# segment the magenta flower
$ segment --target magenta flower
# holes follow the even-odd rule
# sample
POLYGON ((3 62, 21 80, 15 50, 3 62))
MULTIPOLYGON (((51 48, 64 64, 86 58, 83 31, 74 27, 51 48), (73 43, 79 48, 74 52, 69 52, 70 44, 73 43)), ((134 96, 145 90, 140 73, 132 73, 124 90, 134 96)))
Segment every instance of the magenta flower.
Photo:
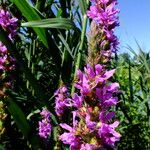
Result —
POLYGON ((9 12, 3 9, 0 9, 0 24, 9 34, 10 39, 11 39, 16 35, 17 25, 18 19, 13 17, 12 16, 9 12))
POLYGON ((97 123, 93 121, 92 122, 89 114, 86 114, 86 118, 85 119, 86 125, 91 131, 92 133, 96 128, 97 123))
POLYGON ((119 24, 118 17, 119 11, 117 8, 116 10, 117 0, 91 0, 91 1, 93 4, 90 8, 89 12, 88 10, 87 13, 88 17, 95 21, 97 23, 98 29, 101 35, 103 40, 100 39, 99 42, 100 40, 99 46, 100 44, 100 53, 101 57, 104 57, 102 61, 107 62, 111 59, 111 54, 112 56, 113 52, 116 52, 118 44, 119 44, 118 38, 115 36, 114 31, 115 27, 120 25, 119 24))
POLYGON ((39 121, 39 136, 45 139, 46 139, 50 136, 51 130, 51 125, 48 121, 47 123, 47 120, 41 120, 43 121, 39 121))
POLYGON ((75 130, 66 124, 60 124, 61 127, 69 131, 67 134, 66 132, 62 134, 59 138, 64 144, 70 145, 70 149, 73 150, 75 150, 79 148, 80 146, 80 141, 79 137, 75 136, 75 130))
POLYGON ((0 68, 3 72, 1 73, 7 72, 7 73, 15 69, 15 64, 14 66, 15 62, 15 59, 11 57, 8 53, 6 46, 1 43, 3 42, 0 42, 0 68))
POLYGON ((116 27, 117 26, 119 25, 118 20, 118 16, 116 15, 120 12, 119 11, 118 9, 115 9, 115 5, 117 4, 116 1, 112 1, 109 5, 108 3, 110 0, 105 1, 107 0, 103 1, 95 1, 94 5, 90 7, 90 9, 87 13, 88 16, 94 20, 99 24, 105 26, 114 25, 114 23, 116 27), (103 7, 100 6, 105 6, 103 7))
POLYGON ((7 53, 7 49, 5 45, 4 46, 0 40, 0 50, 1 56, 3 53, 3 55, 7 53))
MULTIPOLYGON (((66 132, 60 136, 60 140, 65 144, 70 145, 70 149, 77 150, 94 150, 92 149, 106 150, 105 145, 109 146, 113 148, 116 141, 119 141, 120 137, 119 133, 114 130, 119 124, 118 120, 112 124, 108 124, 112 121, 110 120, 115 116, 115 112, 109 112, 110 107, 114 106, 118 103, 118 99, 117 95, 119 87, 119 83, 111 83, 110 79, 113 75, 115 73, 115 69, 107 71, 105 66, 98 64, 92 64, 93 66, 87 64, 83 71, 79 70, 77 72, 77 80, 75 84, 76 90, 77 88, 78 93, 75 93, 71 101, 72 101, 73 111, 76 112, 76 117, 74 114, 73 121, 73 127, 66 124, 59 124, 62 128, 68 131, 66 134, 66 132), (75 118, 78 120, 77 122, 75 118)), ((115 27, 119 25, 118 16, 119 10, 115 8, 118 0, 90 0, 93 4, 90 9, 86 14, 97 23, 97 28, 102 37, 102 38, 98 40, 100 48, 100 59, 104 57, 104 62, 108 62, 110 59, 113 52, 116 52, 119 43, 117 38, 114 34, 115 27)))
POLYGON ((99 115, 99 121, 100 119, 102 123, 106 123, 110 121, 115 115, 115 112, 108 112, 106 108, 106 111, 105 109, 101 111, 99 115))
POLYGON ((51 115, 51 114, 45 107, 45 110, 44 108, 40 114, 41 115, 43 119, 40 121, 39 122, 39 136, 45 139, 46 139, 50 136, 52 128, 50 119, 51 115))
POLYGON ((71 99, 69 98, 69 94, 67 88, 65 87, 60 87, 55 93, 55 111, 58 116, 62 116, 64 112, 67 107, 71 106, 71 99))
MULTIPOLYGON (((11 79, 10 75, 8 74, 15 69, 15 59, 9 55, 8 51, 5 45, 0 41, 0 65, 1 75, 4 77, 1 80, 2 86, 3 84, 2 90, 5 86, 5 88, 11 87, 13 82, 11 81, 7 81, 11 79)), ((11 14, 7 11, 1 8, 0 9, 0 24, 4 30, 8 33, 9 38, 12 40, 12 38, 16 35, 17 23, 18 19, 15 18, 11 16, 11 14)))
POLYGON ((79 149, 81 144, 80 139, 80 137, 78 136, 76 136, 76 130, 78 122, 77 123, 76 119, 77 114, 74 110, 73 115, 73 127, 70 126, 64 123, 61 123, 60 126, 64 129, 70 132, 66 132, 59 136, 59 139, 65 144, 71 145, 70 146, 70 150, 74 150, 79 149))
POLYGON ((116 120, 113 124, 107 125, 109 124, 102 123, 102 125, 100 129, 99 130, 99 135, 102 139, 104 143, 112 147, 113 147, 115 142, 118 141, 119 141, 119 140, 121 136, 118 132, 115 131, 115 129, 119 124, 118 120, 117 122, 116 120))
POLYGON ((75 92, 73 99, 72 100, 73 106, 77 108, 81 108, 83 105, 83 98, 84 100, 83 96, 80 96, 76 93, 75 92))
POLYGON ((94 144, 84 143, 86 144, 81 144, 80 150, 94 150, 95 149, 95 145, 94 144))
POLYGON ((84 69, 84 73, 85 71, 84 75, 79 69, 77 75, 77 76, 79 80, 78 81, 75 85, 76 88, 80 90, 80 92, 84 95, 88 95, 98 84, 102 84, 107 80, 112 77, 115 71, 116 70, 112 70, 104 72, 104 68, 99 64, 98 64, 94 66, 96 67, 94 68, 93 68, 89 65, 87 65, 84 69))
MULTIPOLYGON (((110 124, 112 119, 115 115, 115 112, 110 111, 110 107, 114 106, 118 103, 118 99, 117 95, 119 87, 119 84, 110 82, 111 78, 115 72, 115 69, 111 70, 106 70, 106 66, 98 64, 93 64, 93 62, 91 67, 88 63, 84 68, 84 71, 78 70, 77 73, 77 80, 75 84, 75 88, 77 89, 77 92, 73 94, 73 98, 70 98, 70 95, 66 97, 62 91, 60 96, 56 97, 64 103, 61 107, 64 112, 64 107, 70 106, 74 106, 69 109, 73 111, 73 123, 66 123, 60 124, 61 127, 68 131, 60 135, 60 140, 65 144, 70 145, 70 149, 75 150, 92 150, 96 149, 101 150, 106 150, 107 146, 113 148, 116 141, 119 141, 120 137, 119 133, 114 130, 120 124, 117 120, 112 124, 110 124), (67 97, 72 100, 69 106, 67 97)), ((117 4, 117 0, 90 0, 93 4, 90 9, 87 13, 88 16, 96 22, 98 27, 96 28, 102 37, 102 38, 98 40, 100 48, 100 57, 108 58, 103 62, 107 62, 110 60, 112 53, 116 51, 118 43, 119 43, 117 38, 114 34, 114 28, 119 25, 118 16, 119 10, 115 8, 116 4, 117 4)), ((99 58, 95 61, 98 62, 99 58)), ((60 101, 59 104, 60 107, 60 101)))
MULTIPOLYGON (((115 95, 117 94, 119 87, 119 83, 112 83, 108 80, 114 75, 115 69, 107 71, 104 66, 98 64, 92 67, 88 65, 84 67, 84 71, 78 70, 77 75, 78 79, 75 84, 75 86, 79 91, 79 93, 74 93, 73 98, 69 98, 70 104, 68 104, 67 97, 71 95, 69 95, 67 89, 63 87, 56 92, 56 99, 61 100, 66 103, 64 106, 70 108, 67 106, 72 106, 73 112, 73 126, 65 123, 60 123, 60 127, 66 130, 59 138, 64 144, 70 145, 70 149, 75 150, 83 150, 90 149, 88 150, 98 149, 105 150, 105 145, 113 147, 114 143, 119 140, 120 136, 115 130, 119 123, 115 121, 113 124, 109 124, 111 120, 115 115, 115 112, 109 112, 109 107, 116 105, 119 99, 115 95)), ((62 109, 64 112, 64 107, 62 109)))

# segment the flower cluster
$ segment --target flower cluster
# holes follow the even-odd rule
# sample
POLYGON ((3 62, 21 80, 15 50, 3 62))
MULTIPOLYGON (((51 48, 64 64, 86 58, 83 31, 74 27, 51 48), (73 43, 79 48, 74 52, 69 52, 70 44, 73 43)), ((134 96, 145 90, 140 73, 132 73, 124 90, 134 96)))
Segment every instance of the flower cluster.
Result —
POLYGON ((46 108, 42 110, 40 114, 42 117, 43 118, 42 121, 39 121, 39 136, 45 139, 46 139, 50 136, 52 128, 51 123, 50 116, 51 118, 51 114, 46 108))
POLYGON ((12 16, 7 10, 1 9, 0 10, 0 25, 8 32, 9 36, 10 40, 11 39, 15 36, 17 32, 16 33, 17 28, 18 20, 17 18, 13 17, 12 16))
MULTIPOLYGON (((11 87, 11 82, 12 84, 11 77, 10 75, 9 77, 9 73, 11 73, 15 68, 15 59, 11 56, 10 55, 5 45, 0 41, 0 71, 1 83, 3 83, 1 88, 1 92, 2 91, 4 92, 0 95, 2 96, 5 95, 5 89, 11 87)), ((12 40, 12 38, 16 35, 17 23, 18 19, 11 16, 11 14, 7 11, 1 8, 0 9, 0 24, 4 30, 8 33, 9 38, 12 40)))
POLYGON ((90 9, 87 13, 88 16, 96 22, 98 27, 99 33, 101 37, 99 40, 100 55, 106 59, 105 61, 108 62, 110 58, 113 51, 114 53, 117 49, 118 43, 119 45, 118 38, 115 36, 114 31, 115 27, 119 25, 118 18, 118 16, 119 10, 115 8, 116 4, 117 4, 117 0, 92 0, 90 1, 94 3, 93 4, 90 8, 90 9))
POLYGON ((55 103, 55 107, 56 113, 58 116, 62 116, 68 106, 70 106, 69 102, 70 104, 70 100, 69 95, 67 88, 64 86, 60 88, 55 92, 55 101, 56 99, 55 103))
POLYGON ((14 70, 15 66, 14 64, 15 60, 14 58, 9 55, 7 50, 6 46, 1 43, 3 42, 0 42, 0 70, 8 72, 9 71, 10 71, 14 70))
POLYGON ((64 129, 68 131, 60 135, 60 140, 65 144, 69 144, 71 150, 83 150, 104 149, 107 147, 113 147, 116 141, 118 141, 120 137, 119 133, 114 130, 119 124, 118 120, 111 124, 110 121, 114 117, 115 113, 113 112, 109 112, 111 106, 117 105, 118 99, 115 95, 116 95, 119 87, 118 83, 112 83, 108 81, 112 76, 114 74, 115 70, 106 71, 103 65, 98 64, 93 67, 88 65, 84 68, 84 72, 78 70, 77 76, 78 80, 75 84, 75 87, 80 91, 77 93, 75 93, 73 97, 68 99, 70 105, 66 105, 66 107, 72 106, 73 120, 72 126, 65 123, 61 123, 60 126, 64 129))

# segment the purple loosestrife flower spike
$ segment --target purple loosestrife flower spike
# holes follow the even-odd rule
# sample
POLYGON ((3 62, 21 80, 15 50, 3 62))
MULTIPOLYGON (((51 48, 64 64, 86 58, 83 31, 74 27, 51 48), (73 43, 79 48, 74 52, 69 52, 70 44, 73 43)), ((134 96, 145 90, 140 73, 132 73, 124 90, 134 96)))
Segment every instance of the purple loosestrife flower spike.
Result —
MULTIPOLYGON (((0 41, 0 76, 2 77, 1 79, 2 87, 0 87, 2 90, 5 96, 5 89, 8 88, 12 87, 12 83, 13 83, 11 78, 13 77, 9 74, 15 69, 15 59, 9 55, 8 51, 5 45, 0 41)), ((9 38, 12 40, 12 38, 16 35, 17 23, 18 19, 13 17, 12 16, 9 12, 4 9, 0 8, 0 24, 4 30, 8 33, 9 38)), ((2 95, 0 95, 0 96, 4 96, 2 95)))
MULTIPOLYGON (((101 58, 96 56, 96 52, 95 51, 91 52, 90 62, 84 67, 84 71, 78 70, 77 73, 77 79, 75 83, 75 86, 77 90, 77 93, 74 93, 72 99, 68 93, 67 89, 60 88, 56 93, 56 113, 59 117, 63 114, 65 109, 71 107, 70 112, 73 112, 73 123, 66 123, 61 123, 59 126, 68 131, 59 136, 59 138, 64 144, 68 144, 70 146, 70 150, 93 150, 95 149, 104 150, 108 149, 105 147, 111 147, 113 148, 116 141, 119 141, 121 135, 114 129, 119 125, 119 121, 115 121, 115 122, 111 124, 111 119, 115 116, 115 112, 110 111, 110 107, 114 106, 118 103, 118 99, 117 95, 119 87, 119 84, 110 82, 110 78, 112 77, 115 72, 115 69, 111 70, 106 70, 106 66, 97 64, 101 58), (94 56, 95 60, 93 61, 94 56)), ((87 14, 87 15, 97 23, 96 27, 93 23, 94 30, 92 32, 94 36, 93 41, 97 34, 100 34, 101 38, 98 40, 100 49, 99 55, 105 58, 107 58, 106 61, 101 61, 105 63, 111 58, 112 53, 116 51, 118 43, 119 43, 117 38, 114 34, 115 27, 119 25, 118 16, 119 10, 115 8, 118 0, 90 0, 93 4, 87 14)), ((97 47, 91 46, 92 49, 97 47)))
POLYGON ((42 120, 40 121, 39 122, 39 136, 45 139, 46 139, 50 136, 52 128, 50 119, 51 115, 51 114, 45 107, 40 114, 42 116, 42 120))
MULTIPOLYGON (((90 7, 90 9, 91 10, 87 11, 87 14, 93 21, 97 23, 97 28, 98 32, 97 33, 101 35, 101 39, 98 39, 99 36, 95 36, 96 40, 98 40, 98 44, 100 44, 96 46, 99 47, 99 54, 97 55, 100 55, 99 61, 103 63, 108 62, 110 59, 113 52, 116 52, 119 42, 118 43, 118 38, 115 36, 114 31, 115 27, 119 26, 118 16, 119 10, 114 7, 117 5, 117 0, 92 0, 90 1, 94 4, 90 7)), ((91 58, 90 54, 89 53, 89 58, 91 58)))
MULTIPOLYGON (((76 88, 79 90, 79 94, 75 93, 71 101, 72 105, 70 105, 72 110, 73 116, 73 122, 71 125, 64 123, 59 124, 64 130, 68 130, 58 137, 64 144, 70 145, 70 149, 75 150, 84 150, 88 149, 91 150, 98 149, 105 150, 105 145, 110 146, 108 147, 113 147, 116 141, 120 140, 120 134, 114 130, 119 124, 118 120, 111 124, 110 123, 111 119, 115 116, 115 112, 109 112, 109 107, 116 105, 118 100, 116 96, 113 96, 118 92, 119 84, 117 83, 110 83, 109 79, 113 76, 115 70, 107 71, 104 66, 98 64, 92 67, 88 64, 84 69, 84 71, 78 70, 77 79, 78 79, 75 84, 76 88)), ((67 106, 69 110, 69 106, 67 102, 67 106)), ((67 91, 65 88, 63 92, 67 91)))

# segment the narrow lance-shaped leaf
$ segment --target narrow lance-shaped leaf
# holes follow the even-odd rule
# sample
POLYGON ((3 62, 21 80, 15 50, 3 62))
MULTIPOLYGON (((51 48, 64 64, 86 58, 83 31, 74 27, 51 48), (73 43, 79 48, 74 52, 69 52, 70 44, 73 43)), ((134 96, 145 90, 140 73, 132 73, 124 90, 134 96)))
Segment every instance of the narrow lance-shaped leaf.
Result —
POLYGON ((6 99, 7 107, 8 111, 9 111, 13 118, 16 124, 23 134, 25 138, 27 138, 30 142, 32 146, 32 147, 34 150, 39 149, 38 139, 35 135, 30 138, 30 135, 29 137, 31 130, 31 129, 26 119, 25 115, 21 109, 13 100, 14 99, 8 98, 6 99))
POLYGON ((48 18, 50 19, 45 19, 41 20, 33 21, 23 23, 20 25, 27 27, 35 27, 46 28, 50 28, 65 29, 71 29, 75 28, 75 27, 74 23, 70 20, 65 18, 48 18))
POLYGON ((131 66, 130 59, 129 62, 129 83, 130 95, 130 99, 132 103, 133 101, 133 97, 134 99, 133 92, 133 88, 132 79, 131 66))
POLYGON ((30 131, 30 127, 26 119, 24 114, 18 105, 14 102, 13 101, 12 99, 8 98, 6 102, 7 104, 7 108, 10 113, 13 117, 13 118, 15 121, 17 125, 25 137, 27 138, 30 131))
POLYGON ((82 14, 82 15, 86 14, 88 3, 87 5, 87 0, 79 0, 79 4, 82 14))
MULTIPOLYGON (((34 20, 41 20, 40 16, 39 16, 33 7, 34 6, 32 6, 25 0, 9 0, 14 3, 21 12, 24 17, 29 21, 34 20)), ((45 46, 48 48, 48 41, 47 41, 45 29, 39 28, 33 28, 33 29, 37 34, 45 46)))
POLYGON ((60 39, 64 45, 66 49, 69 53, 72 58, 74 59, 74 57, 70 48, 68 44, 61 33, 58 35, 60 39))

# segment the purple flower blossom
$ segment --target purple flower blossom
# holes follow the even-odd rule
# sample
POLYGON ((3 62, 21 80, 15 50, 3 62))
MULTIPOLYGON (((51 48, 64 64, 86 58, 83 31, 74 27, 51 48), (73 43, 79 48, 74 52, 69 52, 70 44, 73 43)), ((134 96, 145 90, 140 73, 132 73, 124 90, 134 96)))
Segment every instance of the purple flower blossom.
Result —
POLYGON ((110 0, 105 1, 107 0, 99 2, 94 3, 94 5, 90 7, 90 9, 87 13, 88 16, 94 20, 99 24, 105 26, 111 25, 115 24, 116 26, 119 25, 118 20, 118 16, 116 15, 120 12, 119 11, 118 9, 115 9, 115 5, 117 4, 116 1, 112 1, 109 5, 108 3, 110 0), (105 5, 104 7, 100 7, 103 5, 105 5))
POLYGON ((111 77, 112 77, 115 71, 116 70, 112 70, 104 72, 103 66, 102 66, 99 64, 98 64, 93 68, 89 65, 88 65, 84 68, 84 72, 86 73, 82 73, 81 70, 78 70, 77 76, 79 80, 78 81, 75 85, 76 88, 80 90, 80 92, 84 95, 88 95, 98 84, 102 84, 103 83, 111 77))
POLYGON ((90 65, 88 65, 84 68, 84 72, 86 73, 82 73, 81 70, 78 70, 77 76, 79 80, 78 81, 75 85, 76 88, 81 90, 79 91, 84 95, 89 95, 87 94, 91 93, 92 89, 96 86, 99 81, 103 82, 104 80, 104 78, 102 78, 98 75, 100 74, 102 70, 102 66, 100 65, 96 65, 95 68, 92 68, 90 65), (96 79, 97 77, 97 81, 96 79), (95 72, 94 70, 95 69, 95 72))
POLYGON ((51 132, 51 124, 45 120, 41 120, 43 121, 39 121, 39 133, 40 137, 47 139, 49 136, 51 132))
POLYGON ((9 34, 10 39, 12 39, 16 34, 17 25, 18 19, 11 16, 11 14, 7 11, 3 9, 0 9, 0 24, 9 34))
POLYGON ((71 106, 71 99, 67 97, 69 97, 68 91, 66 87, 60 87, 55 93, 55 109, 56 113, 58 116, 62 116, 65 110, 68 106, 71 106))
POLYGON ((1 55, 3 55, 7 53, 7 49, 5 45, 4 46, 0 40, 0 51, 1 55))
POLYGON ((91 115, 87 114, 85 119, 87 127, 92 131, 94 131, 94 130, 96 127, 97 123, 93 121, 91 121, 90 116, 91 115))
POLYGON ((105 58, 104 60, 107 62, 110 60, 112 52, 116 52, 118 44, 119 44, 118 39, 114 34, 114 30, 116 26, 119 26, 118 16, 119 10, 114 7, 117 5, 117 0, 91 0, 92 3, 93 1, 93 5, 91 6, 89 11, 87 11, 87 15, 97 23, 99 31, 103 37, 101 38, 104 40, 100 40, 100 43, 99 43, 101 51, 100 52, 101 56, 105 58), (108 46, 105 46, 106 45, 108 46))
POLYGON ((77 108, 81 108, 83 104, 83 96, 80 96, 76 93, 75 92, 72 102, 73 100, 73 106, 77 108))
POLYGON ((102 110, 99 115, 99 119, 100 119, 102 123, 106 123, 112 119, 115 115, 115 112, 107 112, 107 110, 102 110))
MULTIPOLYGON (((63 113, 65 108, 70 105, 75 106, 72 107, 73 115, 73 123, 70 125, 65 123, 61 123, 60 126, 67 131, 60 135, 59 139, 65 144, 70 145, 70 149, 75 150, 94 150, 92 149, 106 150, 106 145, 113 148, 116 141, 119 141, 120 137, 119 133, 114 130, 119 124, 118 120, 111 124, 110 125, 111 119, 115 116, 115 112, 109 112, 109 108, 117 104, 118 102, 118 97, 116 96, 119 88, 119 83, 111 83, 110 79, 113 75, 115 73, 115 69, 111 70, 106 70, 106 66, 98 64, 92 64, 92 67, 88 64, 84 67, 84 71, 78 70, 77 73, 77 80, 75 84, 76 90, 77 88, 77 93, 74 93, 73 98, 68 97, 67 91, 65 88, 63 93, 60 89, 56 95, 58 95, 56 98, 56 105, 58 102, 59 110, 63 113), (70 98, 71 100, 71 105, 70 103, 70 98)), ((117 4, 117 0, 90 0, 93 4, 90 9, 87 13, 88 16, 96 22, 98 26, 97 28, 103 39, 98 40, 101 49, 100 53, 100 57, 106 57, 108 61, 111 57, 112 53, 116 51, 118 43, 119 43, 117 38, 114 34, 114 28, 119 25, 118 20, 118 16, 119 10, 115 8, 116 4, 117 4)), ((61 113, 57 113, 58 115, 62 113, 60 112, 61 113)))
POLYGON ((85 143, 87 144, 81 144, 80 150, 94 150, 95 149, 95 145, 93 144, 85 143))
MULTIPOLYGON (((60 135, 59 139, 65 144, 70 145, 70 149, 75 150, 77 149, 82 150, 90 149, 88 150, 98 149, 105 150, 105 145, 109 146, 113 146, 115 142, 119 140, 120 134, 115 131, 115 129, 118 125, 118 122, 114 122, 113 124, 108 124, 115 115, 115 112, 109 112, 109 107, 116 105, 118 101, 118 97, 114 96, 118 91, 119 85, 118 83, 112 83, 108 80, 114 75, 115 69, 107 71, 104 66, 98 64, 94 66, 86 65, 88 66, 84 67, 84 71, 78 70, 77 77, 78 79, 75 85, 76 88, 79 89, 79 94, 74 93, 72 100, 71 98, 67 99, 69 95, 67 89, 63 87, 56 92, 56 100, 65 102, 64 106, 59 107, 64 111, 64 107, 65 108, 69 106, 75 106, 71 108, 76 110, 73 111, 73 126, 65 123, 61 123, 60 126, 67 131, 60 135)), ((60 106, 60 101, 59 104, 60 106)))
POLYGON ((11 57, 8 53, 6 46, 2 44, 4 43, 0 42, 0 68, 3 72, 1 73, 5 72, 9 72, 13 70, 14 70, 15 67, 14 62, 15 64, 15 59, 11 57))
POLYGON ((109 125, 104 123, 102 123, 102 125, 100 129, 99 130, 99 135, 102 139, 104 143, 109 145, 110 146, 114 146, 114 143, 117 141, 119 141, 121 135, 117 132, 116 133, 115 129, 119 124, 118 120, 117 122, 116 120, 114 123, 109 125))
POLYGON ((78 121, 77 123, 76 118, 77 113, 75 112, 73 112, 73 127, 70 126, 64 123, 61 123, 60 126, 64 129, 68 131, 70 131, 66 133, 66 132, 59 136, 59 139, 65 144, 66 144, 70 145, 70 149, 73 150, 79 149, 81 144, 80 139, 80 137, 78 136, 76 136, 76 129, 78 121))
MULTIPOLYGON (((70 149, 74 150, 79 148, 80 146, 80 141, 79 137, 75 136, 75 135, 72 130, 68 130, 71 132, 67 133, 66 132, 62 134, 59 138, 64 144, 66 144, 70 145, 70 149)), ((61 125, 60 125, 60 126, 64 127, 61 125)))
POLYGON ((51 114, 47 109, 43 109, 41 113, 40 113, 43 119, 41 120, 43 121, 39 121, 39 136, 45 139, 46 139, 50 136, 52 128, 50 118, 51 114))
MULTIPOLYGON (((6 88, 11 87, 13 82, 11 81, 5 81, 6 77, 7 79, 7 80, 11 78, 9 74, 10 73, 15 69, 15 59, 9 55, 8 51, 5 45, 0 41, 0 65, 1 75, 4 77, 1 79, 2 85, 6 88)), ((8 33, 9 38, 12 40, 12 38, 16 35, 17 23, 18 19, 15 18, 11 16, 11 14, 7 11, 1 8, 0 9, 0 24, 4 30, 8 33)))
POLYGON ((107 88, 106 86, 107 90, 107 91, 112 92, 113 92, 113 93, 118 91, 119 88, 119 84, 117 83, 111 83, 107 88))
POLYGON ((48 118, 47 119, 51 116, 51 114, 47 109, 43 109, 41 113, 40 111, 40 115, 44 118, 48 118))

